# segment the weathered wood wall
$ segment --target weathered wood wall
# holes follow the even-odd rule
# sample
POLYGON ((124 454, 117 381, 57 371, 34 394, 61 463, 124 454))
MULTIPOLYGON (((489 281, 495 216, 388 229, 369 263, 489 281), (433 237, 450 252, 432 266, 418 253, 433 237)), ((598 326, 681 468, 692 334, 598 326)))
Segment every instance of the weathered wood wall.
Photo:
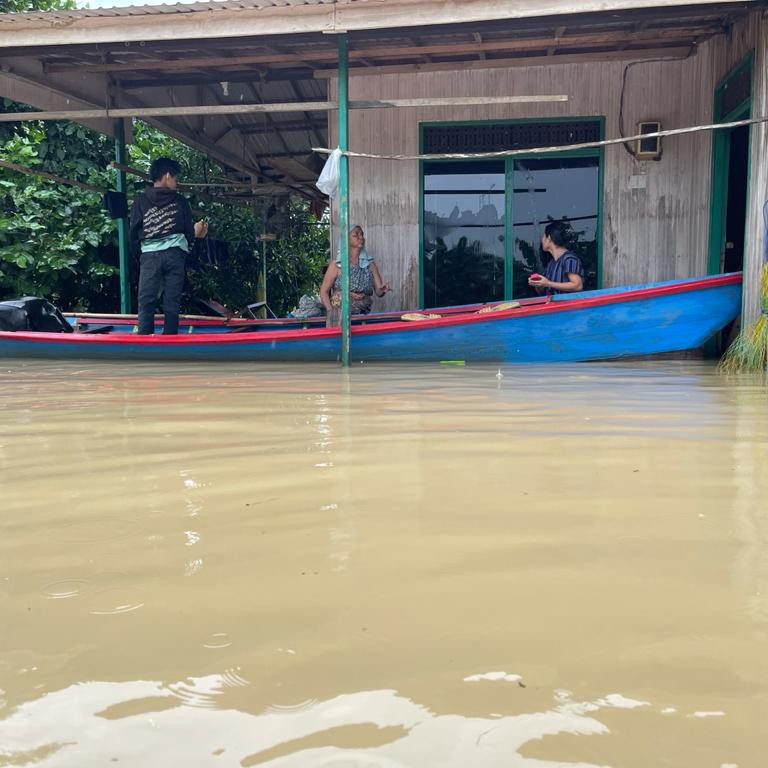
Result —
MULTIPOLYGON (((620 146, 605 149, 603 228, 603 286, 704 275, 707 271, 710 192, 711 134, 704 132, 665 139, 661 161, 637 161, 620 146), (630 176, 643 174, 646 178, 646 189, 629 189, 630 176)), ((621 89, 626 60, 507 69, 359 76, 350 80, 350 99, 546 94, 568 94, 569 102, 531 105, 490 105, 486 107, 417 108, 352 111, 350 121, 350 150, 389 154, 418 154, 420 122, 587 116, 605 116, 606 138, 618 137, 621 89)), ((418 305, 418 216, 419 162, 351 159, 351 221, 365 227, 369 248, 380 266, 384 278, 393 284, 394 292, 377 303, 377 309, 395 310, 418 305)), ((631 134, 640 120, 660 120, 666 129, 712 122, 714 85, 757 44, 763 20, 757 12, 725 35, 702 44, 696 54, 685 60, 633 63, 627 74, 624 109, 624 135, 631 134)), ((766 160, 753 141, 752 172, 766 160)))
MULTIPOLYGON (((760 311, 760 277, 765 259, 764 244, 766 235, 762 207, 768 197, 768 124, 763 123, 753 126, 751 137, 750 158, 751 172, 747 214, 744 273, 745 277, 745 287, 743 299, 743 320, 748 322, 756 319, 760 311)), ((757 42, 754 65, 755 77, 753 83, 753 115, 768 116, 768 22, 764 16, 756 35, 757 42)))

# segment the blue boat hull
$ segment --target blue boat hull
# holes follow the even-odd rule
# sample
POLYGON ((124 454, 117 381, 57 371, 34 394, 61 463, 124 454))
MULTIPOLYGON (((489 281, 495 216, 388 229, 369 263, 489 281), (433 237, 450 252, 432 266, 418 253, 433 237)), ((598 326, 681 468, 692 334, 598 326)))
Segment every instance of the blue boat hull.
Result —
MULTIPOLYGON (((739 314, 741 303, 741 275, 725 276, 604 290, 557 297, 549 303, 484 314, 474 312, 418 322, 383 322, 352 328, 351 359, 355 361, 424 361, 463 360, 467 362, 561 362, 598 360, 685 350, 699 347, 739 314)), ((340 335, 338 329, 320 329, 249 332, 240 334, 196 333, 171 337, 138 337, 132 334, 109 335, 0 333, 0 357, 146 360, 279 361, 334 361, 339 359, 340 335)))

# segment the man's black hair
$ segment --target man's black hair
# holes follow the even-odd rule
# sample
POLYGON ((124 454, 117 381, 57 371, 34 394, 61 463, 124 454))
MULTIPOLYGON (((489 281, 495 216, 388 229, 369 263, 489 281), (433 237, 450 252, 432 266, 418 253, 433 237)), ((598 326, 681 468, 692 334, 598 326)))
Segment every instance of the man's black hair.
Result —
POLYGON ((165 157, 161 157, 154 160, 150 167, 150 177, 152 182, 156 182, 168 174, 177 178, 181 171, 181 167, 179 163, 171 158, 165 157))
POLYGON ((554 242, 556 246, 567 248, 571 246, 573 238, 573 233, 568 222, 562 221, 551 221, 545 228, 545 235, 549 237, 554 242))

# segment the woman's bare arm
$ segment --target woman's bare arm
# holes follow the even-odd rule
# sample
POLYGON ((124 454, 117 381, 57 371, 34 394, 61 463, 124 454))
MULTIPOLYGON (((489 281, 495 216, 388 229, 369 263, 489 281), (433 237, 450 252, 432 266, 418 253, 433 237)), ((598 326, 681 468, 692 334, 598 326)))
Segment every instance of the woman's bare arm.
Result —
POLYGON ((552 282, 547 280, 545 286, 563 292, 580 292, 583 288, 583 280, 581 276, 575 273, 567 273, 568 282, 552 282))
POLYGON ((581 276, 575 273, 567 273, 568 282, 553 282, 542 276, 537 278, 530 278, 528 284, 535 289, 538 294, 543 294, 547 288, 563 292, 580 292, 583 288, 583 280, 581 276))
POLYGON ((374 280, 374 288, 377 296, 382 297, 391 289, 389 284, 383 282, 375 261, 371 261, 370 265, 374 280))

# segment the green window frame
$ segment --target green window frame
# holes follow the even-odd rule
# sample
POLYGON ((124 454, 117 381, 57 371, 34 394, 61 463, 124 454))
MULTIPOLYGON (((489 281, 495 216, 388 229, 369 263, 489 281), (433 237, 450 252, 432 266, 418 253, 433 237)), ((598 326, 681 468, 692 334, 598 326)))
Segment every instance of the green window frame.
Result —
MULTIPOLYGON (((603 253, 604 164, 605 160, 605 147, 592 149, 568 150, 544 154, 526 153, 505 158, 505 204, 504 259, 504 300, 512 299, 514 230, 513 223, 513 177, 515 160, 538 159, 548 157, 568 158, 573 157, 598 157, 598 208, 597 231, 597 287, 602 289, 603 253)), ((506 120, 446 121, 425 122, 419 123, 419 153, 423 154, 424 129, 428 127, 441 126, 490 125, 536 123, 558 123, 580 121, 592 121, 600 123, 599 134, 602 141, 605 137, 605 116, 564 116, 553 118, 526 118, 506 120)), ((424 283, 424 160, 419 162, 419 202, 418 219, 419 241, 418 251, 419 257, 419 307, 425 307, 424 283)))

